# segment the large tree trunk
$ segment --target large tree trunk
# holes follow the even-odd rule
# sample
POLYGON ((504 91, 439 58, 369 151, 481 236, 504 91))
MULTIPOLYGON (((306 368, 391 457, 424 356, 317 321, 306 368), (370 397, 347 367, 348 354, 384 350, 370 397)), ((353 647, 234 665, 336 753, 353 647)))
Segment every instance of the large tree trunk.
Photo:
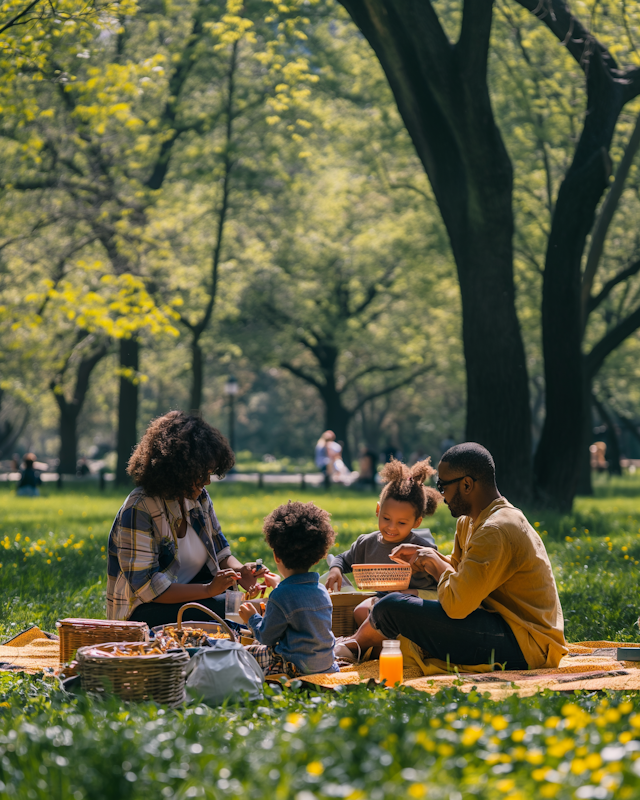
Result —
POLYGON ((59 460, 58 472, 64 474, 76 474, 78 457, 77 450, 78 439, 77 432, 78 408, 74 403, 66 403, 63 405, 59 405, 60 416, 59 421, 60 443, 59 460))
POLYGON ((139 365, 139 341, 134 338, 120 340, 120 367, 122 371, 119 387, 117 451, 116 485, 126 485, 131 482, 126 471, 128 462, 137 443, 138 387, 137 381, 132 379, 137 376, 139 365))
POLYGON ((437 18, 434 4, 420 0, 341 0, 355 22, 374 49, 387 76, 401 114, 432 185, 452 246, 460 281, 463 317, 463 335, 467 374, 467 438, 485 445, 495 457, 501 490, 518 503, 529 499, 531 487, 531 435, 529 397, 525 354, 515 308, 512 257, 512 166, 493 117, 487 84, 486 65, 492 14, 492 0, 465 1, 460 40, 454 45, 447 40, 437 18))
POLYGON ((587 384, 589 380, 582 351, 583 329, 582 279, 581 268, 586 239, 593 225, 597 205, 606 187, 610 172, 609 148, 617 119, 623 104, 619 85, 615 85, 597 50, 591 57, 587 78, 588 100, 585 124, 573 161, 559 191, 548 244, 543 284, 542 317, 546 391, 546 418, 535 458, 536 495, 541 502, 564 511, 570 510, 578 485, 585 440, 585 421, 589 411, 587 384))
POLYGON ((591 463, 591 454, 589 448, 592 443, 593 437, 592 390, 590 383, 586 389, 587 395, 585 399, 586 407, 586 411, 584 421, 584 433, 583 446, 581 450, 576 494, 582 496, 593 496, 592 474, 591 463))
MULTIPOLYGON (((60 440, 59 463, 58 471, 62 474, 75 474, 77 466, 78 455, 77 450, 78 446, 77 423, 89 389, 91 373, 100 360, 107 354, 109 347, 109 342, 103 342, 95 349, 81 359, 78 366, 72 400, 67 400, 62 387, 62 379, 67 370, 68 362, 58 376, 51 382, 50 386, 59 409, 59 428, 60 440)), ((90 336, 85 339, 85 344, 94 337, 90 336)))

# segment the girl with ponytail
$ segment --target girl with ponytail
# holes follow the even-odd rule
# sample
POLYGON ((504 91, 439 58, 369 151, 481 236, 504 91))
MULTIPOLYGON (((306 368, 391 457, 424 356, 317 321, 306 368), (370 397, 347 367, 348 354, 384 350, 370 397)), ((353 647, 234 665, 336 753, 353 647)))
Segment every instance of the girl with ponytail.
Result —
MULTIPOLYGON (((433 536, 427 528, 418 530, 424 516, 430 516, 434 514, 442 497, 438 491, 423 484, 437 471, 430 466, 430 458, 419 462, 411 468, 394 458, 382 468, 381 478, 384 483, 376 508, 379 530, 360 536, 348 551, 334 557, 328 556, 330 570, 326 585, 328 590, 341 591, 343 574, 352 572, 352 564, 393 563, 389 556, 393 549, 402 543, 437 549, 433 536)), ((407 593, 417 595, 422 590, 433 588, 436 582, 426 573, 414 573, 407 593)), ((353 612, 358 626, 367 618, 374 597, 360 604, 353 612)))

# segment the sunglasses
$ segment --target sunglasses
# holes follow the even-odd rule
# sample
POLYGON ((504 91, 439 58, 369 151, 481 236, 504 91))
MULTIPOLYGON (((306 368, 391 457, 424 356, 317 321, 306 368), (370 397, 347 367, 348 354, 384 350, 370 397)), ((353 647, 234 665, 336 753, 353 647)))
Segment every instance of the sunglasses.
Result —
POLYGON ((456 483, 462 480, 466 477, 468 477, 475 481, 476 479, 469 475, 464 475, 457 478, 445 481, 443 481, 438 478, 436 481, 436 487, 438 491, 442 494, 444 494, 444 490, 446 486, 456 483))

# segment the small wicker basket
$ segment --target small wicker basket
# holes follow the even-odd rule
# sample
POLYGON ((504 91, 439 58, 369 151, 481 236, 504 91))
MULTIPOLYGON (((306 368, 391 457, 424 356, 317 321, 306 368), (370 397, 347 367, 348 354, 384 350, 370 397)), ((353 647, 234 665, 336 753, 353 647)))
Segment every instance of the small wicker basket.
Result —
POLYGON ((60 638, 60 664, 63 665, 71 661, 80 647, 101 644, 109 642, 147 642, 149 635, 149 629, 146 623, 142 622, 71 618, 67 618, 58 621, 56 625, 58 629, 60 638))
POLYGON ((354 564, 352 567, 354 579, 358 588, 362 590, 374 591, 403 591, 408 589, 412 572, 410 565, 394 564, 354 564))
POLYGON ((334 592, 330 594, 333 606, 332 621, 332 630, 335 636, 349 636, 355 632, 357 627, 354 617, 354 609, 363 601, 375 595, 371 592, 334 592))
POLYGON ((150 700, 173 707, 180 705, 185 699, 185 670, 189 660, 189 654, 183 649, 172 650, 165 653, 128 656, 110 655, 122 647, 122 643, 109 643, 98 646, 89 646, 80 648, 77 653, 78 669, 83 690, 100 694, 112 693, 127 701, 143 701, 150 700))

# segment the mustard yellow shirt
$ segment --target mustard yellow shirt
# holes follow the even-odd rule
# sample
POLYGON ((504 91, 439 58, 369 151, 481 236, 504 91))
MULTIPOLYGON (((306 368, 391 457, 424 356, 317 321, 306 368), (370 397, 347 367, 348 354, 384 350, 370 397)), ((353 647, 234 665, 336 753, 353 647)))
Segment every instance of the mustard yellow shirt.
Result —
POLYGON ((438 585, 438 598, 448 617, 462 619, 480 607, 500 614, 510 626, 530 668, 556 667, 567 650, 564 634, 564 620, 552 568, 543 541, 521 512, 502 497, 490 504, 475 521, 466 516, 458 518, 453 551, 449 559, 452 566, 442 573, 438 585))

